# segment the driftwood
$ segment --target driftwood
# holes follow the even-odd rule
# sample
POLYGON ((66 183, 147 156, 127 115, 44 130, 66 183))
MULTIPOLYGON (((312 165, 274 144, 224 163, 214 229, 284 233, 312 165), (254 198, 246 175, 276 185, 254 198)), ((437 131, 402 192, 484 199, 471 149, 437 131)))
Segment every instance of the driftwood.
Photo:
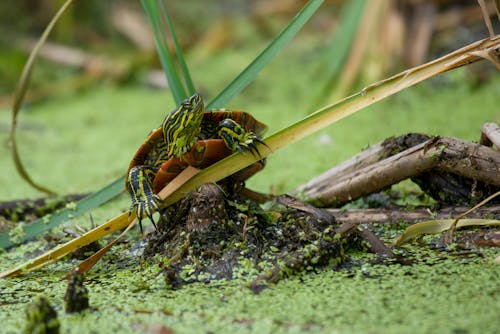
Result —
MULTIPOLYGON (((491 187, 483 197, 488 195, 500 187, 500 152, 486 146, 449 137, 437 137, 426 140, 426 136, 415 134, 411 134, 382 142, 362 152, 351 159, 312 180, 299 188, 297 192, 304 194, 314 204, 324 206, 339 206, 357 198, 376 192, 401 181, 410 178, 416 179, 416 183, 424 187, 427 183, 430 195, 440 195, 434 186, 444 178, 443 184, 449 183, 449 173, 454 178, 452 183, 460 183, 464 180, 468 180, 465 191, 466 198, 472 200, 471 195, 476 188, 478 182, 491 187), (395 143, 401 143, 402 151, 394 155, 395 143), (437 177, 428 178, 431 170, 437 177), (418 177, 424 178, 419 181, 418 177)), ((461 188, 456 193, 465 192, 461 188)), ((457 201, 463 204, 468 204, 463 201, 457 201)))
POLYGON ((356 171, 376 163, 385 158, 392 155, 394 143, 397 143, 397 146, 405 145, 407 147, 411 147, 421 143, 429 139, 429 136, 414 134, 403 136, 393 139, 385 140, 377 144, 371 146, 349 159, 332 168, 324 173, 314 178, 304 185, 300 186, 296 192, 303 192, 310 198, 315 198, 315 189, 320 188, 322 184, 334 183, 342 179, 356 171))

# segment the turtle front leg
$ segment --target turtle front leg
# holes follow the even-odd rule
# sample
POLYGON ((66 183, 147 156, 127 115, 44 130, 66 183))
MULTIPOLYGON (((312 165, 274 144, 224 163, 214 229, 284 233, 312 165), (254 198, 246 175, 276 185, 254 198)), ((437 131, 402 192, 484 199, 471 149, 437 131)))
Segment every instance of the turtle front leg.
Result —
POLYGON ((157 229, 156 225, 152 217, 153 213, 159 210, 159 204, 161 200, 158 195, 156 195, 153 189, 152 181, 155 174, 154 170, 147 166, 136 166, 130 169, 126 183, 126 187, 132 199, 131 212, 132 210, 136 213, 141 232, 142 234, 142 219, 145 214, 149 218, 156 230, 157 229))
POLYGON ((253 154, 260 157, 260 154, 256 146, 256 143, 260 143, 267 146, 263 140, 255 133, 251 131, 247 131, 239 124, 233 120, 228 118, 223 120, 218 124, 217 133, 220 138, 223 139, 227 147, 233 152, 238 151, 242 152, 249 151, 253 154))

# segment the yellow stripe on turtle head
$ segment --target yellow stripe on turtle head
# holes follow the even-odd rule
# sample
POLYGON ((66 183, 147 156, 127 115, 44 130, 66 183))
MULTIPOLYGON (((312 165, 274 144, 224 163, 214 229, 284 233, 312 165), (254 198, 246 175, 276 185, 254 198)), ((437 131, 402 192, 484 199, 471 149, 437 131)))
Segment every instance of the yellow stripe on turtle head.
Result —
POLYGON ((166 116, 161 126, 164 140, 168 148, 168 156, 179 156, 188 150, 197 139, 197 137, 201 130, 200 127, 204 111, 204 104, 201 96, 197 93, 196 93, 183 101, 179 106, 166 116))

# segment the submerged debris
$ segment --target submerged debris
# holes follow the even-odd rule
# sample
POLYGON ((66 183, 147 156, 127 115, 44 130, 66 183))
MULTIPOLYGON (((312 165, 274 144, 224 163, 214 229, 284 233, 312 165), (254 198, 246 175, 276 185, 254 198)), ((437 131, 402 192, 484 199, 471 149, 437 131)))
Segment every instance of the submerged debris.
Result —
POLYGON ((40 297, 38 300, 30 304, 26 307, 26 311, 27 323, 25 328, 24 333, 30 334, 34 333, 43 334, 55 334, 59 333, 60 324, 57 317, 57 313, 53 307, 49 304, 48 300, 44 297, 40 297))
POLYGON ((23 199, 0 202, 0 217, 3 217, 8 220, 13 222, 28 221, 28 222, 44 216, 57 210, 65 207, 70 207, 75 205, 75 202, 87 196, 87 194, 71 194, 64 196, 49 197, 34 199, 23 199))
POLYGON ((319 218, 313 214, 291 208, 272 202, 264 208, 255 202, 236 197, 229 199, 218 185, 206 184, 177 204, 166 209, 158 222, 158 233, 151 236, 144 253, 144 257, 160 256, 163 260, 162 266, 167 283, 174 288, 190 282, 205 282, 216 279, 257 279, 259 285, 280 280, 298 272, 328 266, 338 266, 345 260, 344 246, 349 237, 353 235, 354 225, 344 225, 336 227, 331 218, 327 219, 319 218))
POLYGON ((89 301, 88 292, 87 288, 83 285, 84 278, 84 274, 77 270, 71 274, 69 279, 67 288, 64 300, 65 300, 65 307, 66 313, 73 313, 80 312, 88 308, 89 308, 89 301))

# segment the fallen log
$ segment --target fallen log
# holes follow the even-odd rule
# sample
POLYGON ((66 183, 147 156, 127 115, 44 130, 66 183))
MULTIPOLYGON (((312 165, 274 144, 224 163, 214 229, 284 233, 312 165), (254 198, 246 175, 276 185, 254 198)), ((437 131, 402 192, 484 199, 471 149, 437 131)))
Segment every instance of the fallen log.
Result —
MULTIPOLYGON (((500 152, 486 146, 449 137, 434 137, 387 158, 386 157, 387 152, 378 148, 366 150, 342 165, 345 169, 334 167, 332 172, 328 172, 314 179, 296 191, 305 195, 313 204, 321 206, 339 206, 365 195, 383 190, 383 189, 408 178, 414 178, 432 170, 442 173, 449 173, 491 186, 496 190, 500 185, 500 152), (369 158, 369 162, 365 163, 358 160, 366 153, 369 158)), ((475 183, 469 187, 477 187, 475 183)))

